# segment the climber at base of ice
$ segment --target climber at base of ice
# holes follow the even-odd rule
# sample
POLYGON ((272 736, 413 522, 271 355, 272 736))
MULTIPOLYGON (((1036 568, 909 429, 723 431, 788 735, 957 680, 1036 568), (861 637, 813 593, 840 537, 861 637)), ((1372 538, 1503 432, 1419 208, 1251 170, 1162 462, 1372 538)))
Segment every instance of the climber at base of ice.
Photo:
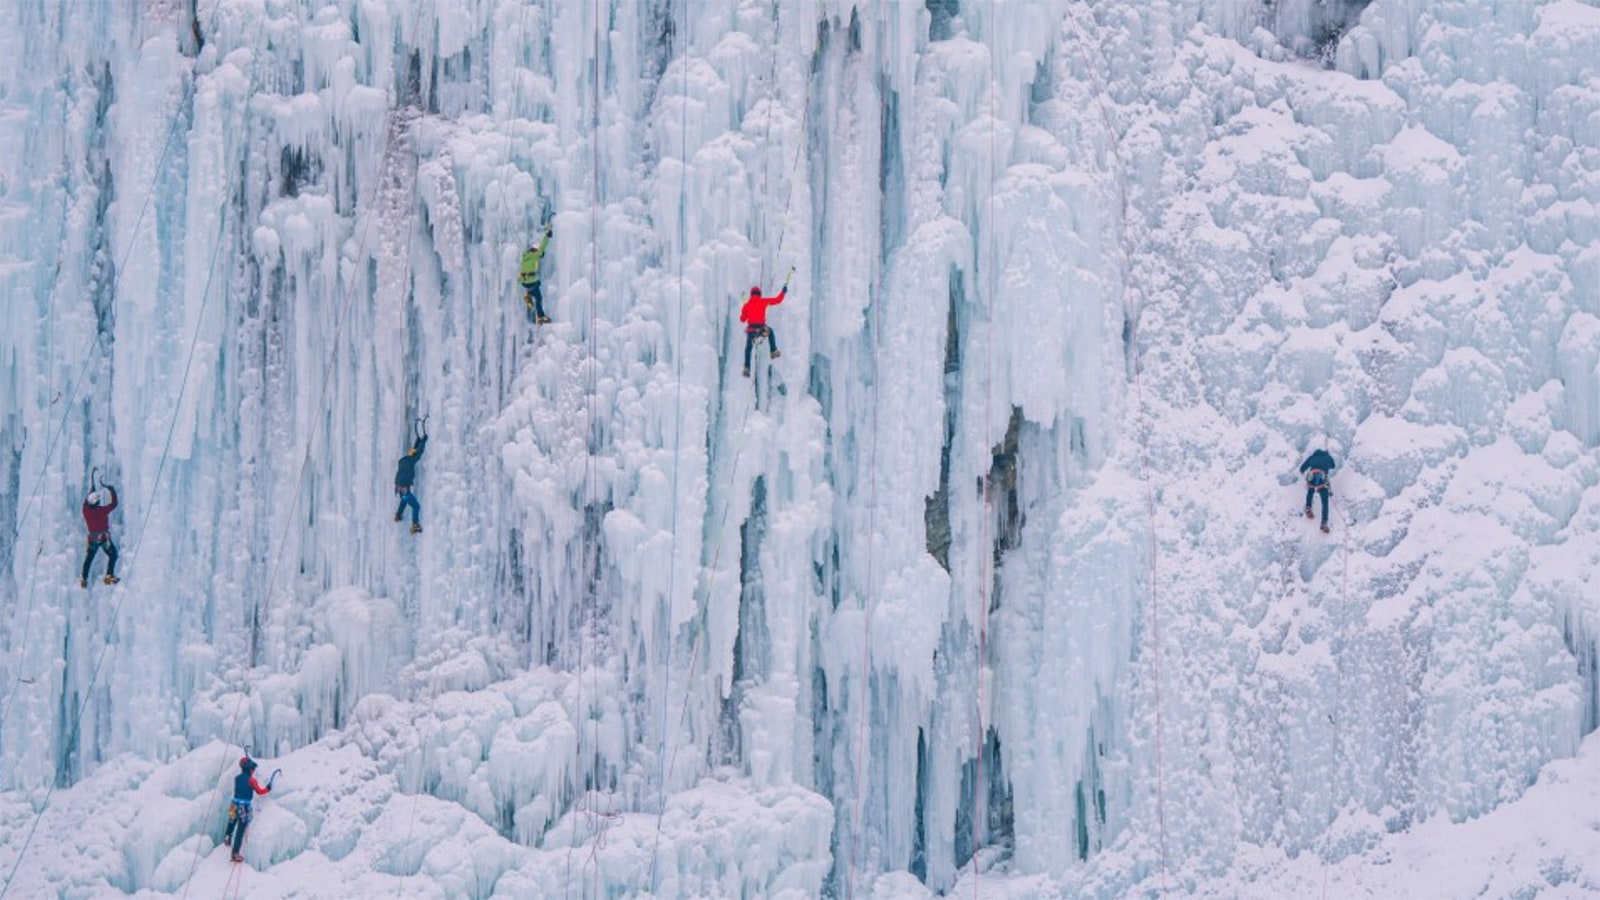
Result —
POLYGON ((1305 477, 1306 493, 1304 513, 1307 518, 1313 518, 1313 497, 1320 495, 1321 503, 1321 531, 1325 533, 1329 532, 1328 520, 1329 514, 1330 482, 1332 472, 1336 466, 1336 459, 1324 448, 1317 448, 1299 467, 1300 473, 1305 477))
POLYGON ((773 330, 766 323, 767 308, 782 303, 785 297, 788 283, 786 278, 784 286, 775 297, 763 297, 759 286, 751 286, 749 297, 742 307, 739 316, 740 321, 746 324, 745 332, 747 337, 743 358, 743 377, 749 377, 752 351, 756 340, 764 336, 769 342, 772 360, 781 357, 773 330))
POLYGON ((243 862, 242 849, 245 833, 251 821, 253 796, 268 794, 271 789, 271 785, 263 786, 257 782, 253 774, 258 764, 248 756, 239 760, 241 772, 234 780, 234 790, 228 813, 228 821, 223 840, 224 845, 231 843, 231 862, 243 862))
POLYGON ((107 571, 103 578, 104 584, 111 585, 120 582, 115 573, 119 553, 110 536, 109 517, 119 504, 116 489, 109 485, 102 485, 100 490, 92 490, 86 497, 81 510, 88 531, 86 556, 82 565, 79 583, 81 587, 86 588, 92 563, 97 553, 103 549, 108 557, 107 571), (102 503, 108 493, 110 502, 102 503))
POLYGON ((519 284, 524 288, 524 302, 527 309, 530 321, 536 324, 547 324, 551 321, 544 311, 542 288, 542 259, 553 233, 553 227, 547 223, 542 238, 538 244, 531 246, 522 254, 519 272, 519 284))
POLYGON ((407 454, 399 459, 395 479, 395 490, 399 497, 399 503, 394 515, 394 521, 401 522, 403 513, 408 506, 411 510, 411 533, 418 533, 422 530, 419 522, 420 512, 420 504, 412 490, 415 478, 415 469, 423 454, 428 438, 427 433, 419 433, 407 454))

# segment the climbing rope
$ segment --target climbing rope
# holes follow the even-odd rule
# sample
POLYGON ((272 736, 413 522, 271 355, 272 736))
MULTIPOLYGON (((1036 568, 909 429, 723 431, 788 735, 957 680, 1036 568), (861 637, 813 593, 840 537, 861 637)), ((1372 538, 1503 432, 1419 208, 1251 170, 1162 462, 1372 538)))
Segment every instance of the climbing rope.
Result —
MULTIPOLYGON (((679 729, 685 728, 692 694, 689 686, 698 662, 699 654, 706 628, 710 591, 720 567, 720 553, 732 503, 726 496, 737 478, 751 407, 747 406, 739 431, 740 436, 734 446, 734 455, 724 487, 723 509, 712 542, 712 559, 702 583, 706 594, 706 603, 702 605, 696 621, 685 677, 684 697, 677 725, 679 729)), ((655 886, 662 826, 666 807, 663 794, 662 808, 658 813, 655 834, 655 848, 652 853, 652 890, 655 886)), ((669 773, 673 770, 678 747, 677 742, 672 742, 666 768, 669 773)), ((701 588, 697 587, 695 593, 699 593, 701 588)))
MULTIPOLYGON (((807 87, 806 98, 802 111, 800 134, 796 137, 794 154, 789 169, 789 177, 785 197, 784 213, 780 220, 780 227, 773 259, 775 264, 782 255, 783 247, 795 186, 794 180, 798 167, 801 149, 809 143, 809 135, 806 120, 810 115, 812 72, 806 71, 805 78, 807 87)), ((808 65, 814 68, 821 46, 820 41, 813 51, 808 65)), ((776 264, 773 271, 774 278, 776 271, 776 264)))
MULTIPOLYGON (((242 888, 246 866, 242 861, 234 864, 233 868, 224 886, 223 897, 242 898, 242 888)), ((239 835, 239 842, 238 853, 242 857, 245 849, 248 845, 248 824, 244 824, 244 833, 239 835)), ((276 777, 281 774, 282 769, 276 769, 268 779, 266 786, 269 792, 274 788, 276 777)), ((230 806, 230 819, 234 811, 230 806)), ((227 846, 227 835, 223 846, 227 846)), ((255 805, 253 800, 250 806, 255 805)), ((186 883, 186 894, 188 887, 186 883)))
MULTIPOLYGON (((61 422, 53 429, 27 501, 11 529, 10 537, 4 548, 4 558, 0 565, 0 576, 9 571, 14 560, 16 543, 42 491, 44 480, 57 448, 59 439, 64 432, 85 375, 91 363, 102 359, 97 353, 105 338, 105 332, 97 325, 93 342, 77 368, 70 384, 65 402, 61 404, 61 422)), ((167 170, 166 163, 176 136, 185 121, 182 116, 175 115, 167 133, 155 167, 150 190, 146 192, 129 239, 114 272, 111 305, 115 305, 123 275, 156 192, 155 185, 167 170)), ((43 541, 42 536, 33 563, 21 646, 27 646, 26 638, 33 614, 36 596, 37 568, 42 557, 43 541)), ((0 730, 4 727, 15 694, 23 680, 19 661, 16 680, 7 695, 5 709, 0 712, 0 730)), ((214 0, 206 30, 213 30, 223 0, 214 0)), ((180 110, 193 100, 197 79, 191 79, 187 86, 187 98, 177 106, 180 110)), ((54 274, 59 275, 61 259, 58 253, 54 274)), ((53 407, 61 398, 58 391, 50 403, 53 407)), ((101 434, 106 433, 103 422, 101 434)), ((69 4, 67 16, 72 12, 69 4)))
MULTIPOLYGON (((597 0, 592 61, 593 87, 593 119, 591 125, 591 163, 593 202, 591 206, 590 276, 591 284, 587 367, 586 428, 589 451, 587 455, 584 487, 586 507, 590 510, 598 508, 599 480, 598 454, 602 440, 597 404, 599 373, 598 339, 601 274, 598 262, 598 246, 600 239, 600 212, 602 202, 600 136, 603 91, 601 58, 605 44, 602 38, 601 16, 602 2, 597 0)), ((585 529, 585 611, 593 647, 588 666, 595 703, 599 696, 599 669, 598 594, 600 590, 598 568, 601 548, 597 539, 600 523, 597 519, 594 527, 585 529)), ((599 748, 597 743, 592 749, 593 756, 592 769, 597 789, 600 764, 599 748)))
POLYGON ((678 522, 679 474, 682 453, 681 440, 683 361, 686 340, 685 317, 686 302, 685 279, 685 261, 687 254, 687 182, 690 170, 687 150, 690 38, 687 4, 681 7, 684 19, 678 30, 683 37, 683 48, 680 68, 682 75, 680 102, 680 162, 681 168, 677 228, 679 246, 677 280, 677 326, 674 345, 674 412, 671 520, 671 537, 666 620, 662 629, 662 702, 658 758, 661 766, 658 782, 658 813, 651 855, 650 885, 652 893, 656 893, 662 818, 666 809, 667 783, 669 776, 667 742, 670 712, 673 604, 676 598, 676 573, 678 554, 678 522))
MULTIPOLYGON (((409 109, 391 110, 385 121, 386 140, 380 156, 379 172, 369 211, 361 227, 355 257, 359 259, 365 256, 373 221, 380 216, 386 166, 391 149, 403 139, 410 126, 409 109)), ((302 491, 296 490, 277 540, 277 549, 269 559, 267 586, 260 605, 252 618, 249 669, 258 665, 261 626, 270 613, 271 600, 287 545, 289 527, 296 521, 302 491)), ((334 309, 335 319, 331 345, 336 353, 359 286, 363 282, 351 278, 334 309)), ((249 692, 247 683, 239 691, 224 744, 232 746, 242 721, 242 709, 249 692)), ((308 434, 294 482, 297 487, 303 484, 318 430, 313 427, 308 434)), ((332 364, 322 368, 323 380, 318 392, 317 410, 320 414, 328 408, 328 399, 335 368, 332 364)), ((217 794, 223 783, 230 755, 224 751, 214 787, 209 795, 208 808, 215 808, 217 794)), ((201 843, 197 843, 182 897, 186 899, 201 857, 201 843)), ((407 232, 414 223, 416 203, 407 206, 407 232)))
MULTIPOLYGON (((869 722, 871 657, 874 607, 873 599, 876 590, 875 565, 877 493, 879 401, 882 391, 873 390, 868 458, 868 533, 866 539, 866 586, 862 601, 862 651, 859 663, 857 702, 857 733, 855 749, 854 800, 852 818, 852 849, 847 866, 846 897, 853 897, 855 869, 861 864, 864 844, 863 811, 868 788, 869 722)), ((880 261, 873 308, 871 355, 874 380, 880 378, 880 333, 882 325, 883 287, 883 267, 880 261)))
MULTIPOLYGON (((876 529, 879 418, 881 390, 873 389, 872 396, 868 461, 868 531, 866 539, 866 583, 862 601, 862 651, 859 663, 857 702, 857 737, 855 749, 855 799, 852 824, 852 849, 847 869, 846 897, 854 897, 854 874, 864 851, 865 835, 863 810, 868 787, 869 719, 873 619, 876 588, 875 565, 876 529)), ((872 306, 871 339, 871 355, 873 378, 875 382, 882 377, 880 349, 883 320, 885 266, 880 252, 872 306)))
MULTIPOLYGON (((1161 896, 1167 894, 1167 847, 1164 798, 1160 612, 1158 590, 1159 542, 1156 532, 1157 519, 1153 483, 1150 473, 1148 435, 1145 429, 1139 427, 1140 455, 1140 476, 1145 488, 1147 513, 1150 523, 1150 552, 1148 590, 1151 630, 1155 739, 1154 764, 1156 779, 1156 807, 1161 896)), ((1089 78, 1116 166, 1119 210, 1118 256, 1124 288, 1124 311, 1127 328, 1127 354, 1134 387, 1135 401, 1141 415, 1148 417, 1149 409, 1144 399, 1138 350, 1139 305, 1136 300, 1128 224, 1129 204, 1125 174, 1126 164, 1120 152, 1120 131, 1116 125, 1107 100, 1108 92, 1092 59, 1084 53, 1084 68, 1089 78)), ((1068 16, 1079 45, 1096 46, 1089 40, 1082 19, 1084 4, 1068 6, 1068 16)))
MULTIPOLYGON (((696 619, 685 675, 684 693, 676 727, 681 730, 685 728, 693 695, 690 686, 697 667, 704 636, 707 630, 706 619, 709 612, 709 594, 720 568, 720 554, 732 504, 727 495, 737 481, 740 463, 753 405, 747 405, 737 430, 738 438, 733 442, 734 454, 726 479, 722 484, 724 497, 722 510, 712 540, 712 556, 708 567, 702 571, 703 578, 697 577, 696 596, 704 589, 707 602, 702 604, 696 619)), ((651 864, 650 882, 653 890, 658 887, 659 867, 659 851, 665 810, 665 776, 661 790, 662 803, 657 818, 651 864)), ((671 745, 666 757, 665 774, 673 771, 678 748, 677 742, 669 741, 664 727, 663 734, 663 745, 671 745)), ((688 79, 687 62, 688 46, 686 37, 684 77, 685 100, 683 122, 687 122, 687 89, 688 79)), ((811 80, 808 72, 806 87, 806 108, 809 114, 811 90, 811 80)), ((728 329, 724 324, 721 342, 728 349, 728 329)), ((811 55, 814 62, 821 51, 820 43, 811 55)), ((680 295, 683 289, 682 262, 680 257, 680 295)), ((671 624, 669 615, 667 641, 671 641, 671 624)), ((670 701, 670 692, 664 692, 664 706, 670 701)), ((683 317, 680 312, 680 336, 682 332, 683 317)), ((687 160, 685 159, 685 177, 687 177, 687 160)), ((685 140, 683 153, 688 154, 685 140)), ((785 218, 789 207, 786 201, 785 218)), ((686 201, 680 198, 680 207, 686 201)), ((686 245, 680 254, 687 251, 686 245)))
MULTIPOLYGON (((991 530, 994 516, 993 473, 986 473, 982 483, 981 555, 979 564, 978 607, 975 618, 980 628, 974 699, 974 749, 975 757, 972 866, 974 898, 979 895, 981 868, 978 853, 987 831, 988 815, 984 762, 987 742, 983 714, 983 675, 987 654, 987 623, 994 577, 994 537, 991 530)), ((998 288, 999 246, 994 203, 994 189, 999 176, 997 168, 997 134, 1001 109, 997 92, 998 77, 996 55, 999 46, 993 46, 989 52, 990 82, 989 174, 986 201, 988 216, 989 242, 988 289, 985 293, 985 309, 989 327, 985 347, 984 412, 984 448, 992 454, 993 446, 993 348, 996 338, 994 303, 998 288)))
MULTIPOLYGON (((408 811, 405 847, 411 848, 418 803, 425 790, 427 776, 425 769, 421 774, 408 811)), ((403 279, 409 281, 412 275, 412 255, 416 242, 409 233, 415 217, 415 199, 409 206, 411 211, 407 219, 407 233, 403 279)), ((436 721, 434 714, 436 695, 430 691, 424 703, 424 713, 422 719, 426 721, 436 721)), ((416 435, 427 435, 426 414, 414 423, 412 432, 414 442, 416 435)), ((437 32, 437 9, 436 0, 430 0, 427 18, 433 20, 437 32)), ((523 24, 527 6, 524 5, 519 15, 518 40, 525 32, 523 24)), ((414 408, 408 395, 406 402, 408 412, 414 408)), ((421 621, 420 598, 417 605, 419 628, 421 621)), ((507 138, 508 150, 506 156, 510 157, 510 137, 508 133, 507 138)), ((419 747, 419 754, 426 758, 425 749, 419 747)), ((520 78, 514 88, 520 90, 520 78)), ((417 392, 421 393, 420 383, 417 392)), ((378 205, 376 196, 374 206, 378 205)))
MULTIPOLYGON (((760 244, 764 246, 767 236, 767 219, 766 210, 770 200, 768 186, 771 156, 770 152, 773 110, 776 105, 776 76, 779 53, 773 51, 765 99, 767 111, 762 157, 762 172, 760 190, 760 211, 757 235, 760 244)), ((765 287, 768 282, 767 256, 764 252, 761 256, 758 283, 765 287)), ((782 11, 775 5, 774 12, 774 45, 778 29, 776 18, 782 11)))
POLYGON ((1346 647, 1350 607, 1348 583, 1351 520, 1343 504, 1335 504, 1334 508, 1339 518, 1341 533, 1340 605, 1335 632, 1337 640, 1337 649, 1330 648, 1334 666, 1334 699, 1330 722, 1333 734, 1332 763, 1330 771, 1328 799, 1332 813, 1326 834, 1327 846, 1321 856, 1321 899, 1328 898, 1328 878, 1329 858, 1332 853, 1332 828, 1339 814, 1336 792, 1339 782, 1339 759, 1342 742, 1343 666, 1342 657, 1346 647))
MULTIPOLYGON (((199 337, 212 294, 211 290, 231 208, 231 197, 225 197, 200 309, 196 318, 178 393, 173 403, 173 411, 147 504, 137 533, 138 537, 127 553, 128 560, 124 567, 125 577, 137 563, 165 470, 191 372, 199 337)), ((93 699, 93 692, 111 643, 108 633, 102 636, 101 647, 87 683, 82 692, 83 697, 72 717, 70 729, 63 750, 68 751, 76 746, 84 713, 93 699)), ((3 885, 0 889, 0 898, 5 898, 28 850, 57 787, 62 782, 59 777, 52 780, 3 885)), ((129 593, 129 588, 116 589, 117 599, 110 618, 113 626, 120 618, 120 611, 129 593)))
MULTIPOLYGON (((42 488, 42 484, 59 439, 71 417, 72 408, 89 365, 99 359, 94 353, 104 341, 105 331, 97 327, 90 350, 79 364, 62 407, 62 419, 53 431, 28 501, 23 507, 22 513, 11 530, 11 538, 6 547, 8 556, 0 565, 0 572, 6 571, 13 561, 15 541, 29 517, 42 488)), ((133 249, 138 243, 138 238, 155 192, 153 181, 136 218, 134 228, 113 276, 115 285, 119 286, 133 249)), ((166 169, 166 161, 179 127, 184 122, 181 117, 175 116, 155 168, 154 180, 159 180, 166 169)), ((119 291, 113 288, 111 304, 115 304, 119 291)), ((192 102, 193 83, 192 79, 189 86, 190 97, 184 103, 192 102)), ((217 0, 213 7, 213 23, 217 8, 223 0, 217 0)), ((50 403, 55 406, 60 393, 50 403)), ((61 266, 58 259, 57 272, 61 266)))
MULTIPOLYGON (((800 167, 800 150, 809 142, 805 124, 811 114, 811 71, 805 72, 805 103, 800 109, 800 133, 795 140, 795 154, 789 165, 789 181, 784 197, 784 214, 778 220, 778 239, 770 259, 763 252, 759 283, 768 284, 768 263, 774 264, 770 277, 778 277, 779 260, 784 250, 784 236, 789 230, 789 209, 794 205, 795 173, 800 167)), ((766 201, 769 197, 765 179, 771 167, 771 147, 773 143, 773 110, 777 105, 778 81, 778 39, 782 9, 779 5, 773 24, 773 67, 766 83, 766 135, 763 139, 762 164, 762 210, 757 226, 757 233, 761 243, 766 243, 766 201)), ((813 67, 822 51, 822 42, 813 48, 808 66, 813 67)))
MULTIPOLYGON (((573 812, 584 814, 589 830, 596 834, 588 857, 579 875, 586 879, 590 862, 597 862, 596 855, 612 820, 592 809, 599 796, 601 763, 598 743, 589 741, 583 684, 586 664, 594 670, 589 673, 592 695, 599 698, 598 557, 600 549, 594 535, 600 524, 592 518, 597 514, 596 491, 600 437, 596 406, 598 386, 598 340, 600 277, 597 246, 600 239, 601 172, 599 144, 603 88, 601 65, 603 0, 593 0, 593 45, 591 49, 592 111, 590 143, 592 200, 591 205, 589 324, 587 339, 585 423, 587 455, 584 472, 581 563, 583 567, 576 681, 577 743, 580 776, 584 776, 583 792, 573 812), (595 642, 589 653, 584 652, 589 641, 595 642)), ((566 852, 564 894, 571 889, 571 860, 580 832, 574 826, 566 852)))
MULTIPOLYGON (((44 546, 41 537, 29 575, 27 614, 24 619, 21 640, 17 643, 17 647, 27 647, 36 592, 39 562, 44 546)), ((5 699, 4 705, 0 709, 0 730, 4 730, 4 725, 8 720, 16 695, 24 683, 33 683, 34 679, 24 677, 21 664, 19 659, 15 676, 5 699)))

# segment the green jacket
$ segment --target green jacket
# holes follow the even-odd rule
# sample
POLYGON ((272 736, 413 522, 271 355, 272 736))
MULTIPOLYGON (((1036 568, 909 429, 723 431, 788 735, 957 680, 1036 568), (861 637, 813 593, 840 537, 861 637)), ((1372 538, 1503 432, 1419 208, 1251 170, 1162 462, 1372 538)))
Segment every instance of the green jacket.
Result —
POLYGON ((542 259, 550 239, 547 233, 541 240, 537 247, 526 251, 522 254, 520 267, 519 282, 526 284, 540 280, 540 274, 542 259))

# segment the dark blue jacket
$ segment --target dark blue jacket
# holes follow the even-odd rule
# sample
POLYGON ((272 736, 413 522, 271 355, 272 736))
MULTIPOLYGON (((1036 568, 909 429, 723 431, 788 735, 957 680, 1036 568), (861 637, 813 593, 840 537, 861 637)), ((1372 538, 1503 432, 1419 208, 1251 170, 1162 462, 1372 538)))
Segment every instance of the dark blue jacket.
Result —
POLYGON ((398 461, 395 483, 396 487, 410 488, 414 482, 416 464, 421 459, 428 439, 425 435, 417 439, 413 446, 412 451, 398 461))
MULTIPOLYGON (((1337 464, 1335 458, 1324 449, 1317 449, 1299 467, 1300 474, 1305 475, 1312 470, 1319 470, 1323 477, 1312 486, 1322 486, 1327 484, 1328 476, 1337 464)), ((1313 480, 1308 476, 1308 484, 1313 480)))
POLYGON ((248 772, 241 772, 235 779, 233 798, 234 802, 241 805, 249 805, 255 794, 265 794, 270 789, 261 785, 256 781, 252 770, 248 772))

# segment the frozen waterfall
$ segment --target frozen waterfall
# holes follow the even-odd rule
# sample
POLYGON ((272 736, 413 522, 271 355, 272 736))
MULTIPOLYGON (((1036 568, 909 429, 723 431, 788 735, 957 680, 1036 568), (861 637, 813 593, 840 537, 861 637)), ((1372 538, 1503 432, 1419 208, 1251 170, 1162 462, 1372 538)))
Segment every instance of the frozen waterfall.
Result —
POLYGON ((144 3, 12 0, 0 16, 0 896, 532 897, 1281 896, 1579 896, 1600 884, 1600 138, 1600 7, 1590 0, 875 0, 150 0, 144 3), (90 472, 118 487, 119 585, 77 586, 90 472), (256 812, 242 869, 217 844, 241 747, 285 774, 256 812), (792 269, 786 300, 769 313, 782 354, 743 378, 738 305, 753 284, 773 295, 792 269), (417 478, 424 532, 394 523, 391 470, 420 416, 433 436, 417 478), (1304 520, 1296 466, 1319 443, 1338 456, 1331 535, 1304 520), (543 279, 550 326, 526 321, 517 260, 546 222, 554 228, 543 279))

